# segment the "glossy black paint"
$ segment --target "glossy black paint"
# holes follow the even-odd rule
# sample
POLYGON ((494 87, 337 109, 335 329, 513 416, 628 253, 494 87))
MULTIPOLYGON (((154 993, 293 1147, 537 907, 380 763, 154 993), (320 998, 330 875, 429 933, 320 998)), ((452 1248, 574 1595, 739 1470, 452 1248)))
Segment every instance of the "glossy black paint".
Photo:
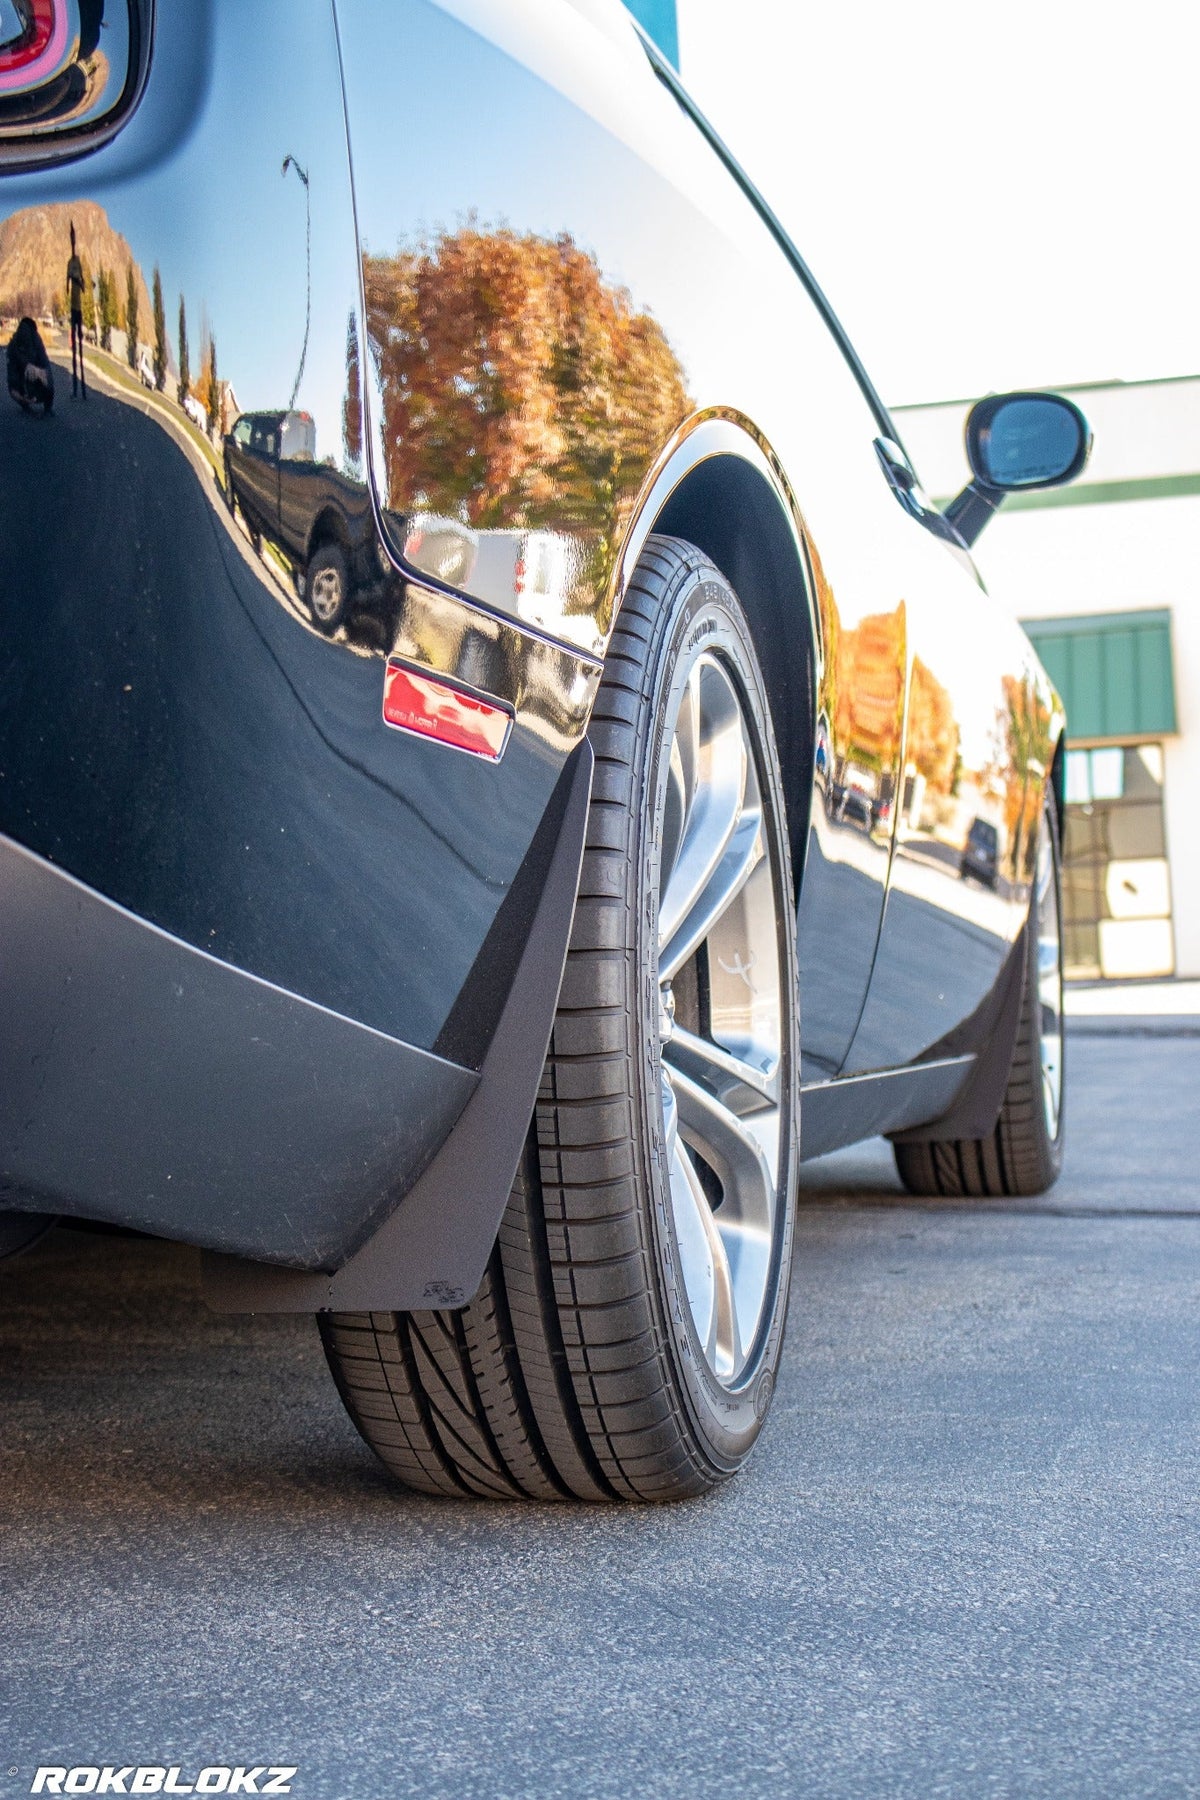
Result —
MULTIPOLYGON (((586 711, 578 658, 502 632, 507 673, 490 671, 520 703, 512 743, 496 769, 380 729, 383 664, 396 640, 438 666, 444 655, 486 661, 497 628, 456 601, 408 592, 376 553, 371 503, 353 448, 346 331, 357 304, 357 263, 333 20, 327 5, 249 17, 224 7, 207 17, 209 80, 182 140, 165 149, 147 105, 112 146, 56 177, 10 178, 3 191, 10 246, 67 228, 82 173, 106 222, 93 235, 115 258, 126 244, 147 276, 162 264, 175 339, 176 284, 189 286, 194 330, 207 317, 224 381, 218 429, 238 401, 289 393, 303 356, 300 402, 314 418, 318 461, 292 471, 273 530, 265 492, 252 519, 261 553, 228 508, 221 449, 168 394, 147 391, 125 361, 94 354, 87 401, 70 404, 60 365, 58 416, 39 436, 10 408, 0 413, 0 451, 7 472, 0 580, 6 617, 0 653, 0 830, 195 948, 426 1050, 438 1041, 522 864, 586 711), (324 534, 353 534, 356 574, 377 579, 350 632, 331 645, 313 628, 295 580, 324 534), (305 197, 279 175, 283 154, 295 152, 310 174, 313 290, 306 294, 305 197), (267 73, 303 105, 266 108, 267 73), (259 157, 248 155, 244 119, 255 118, 259 157)), ((183 9, 164 9, 158 26, 154 83, 195 49, 183 9)), ((478 1067, 488 1039, 461 1024, 454 1037, 470 1066, 478 1067)), ((485 974, 503 992, 507 969, 485 974)))
MULTIPOLYGON (((85 399, 74 399, 64 331, 45 325, 59 396, 51 420, 0 407, 0 834, 177 943, 469 1077, 484 1069, 503 1022, 535 999, 513 988, 525 941, 563 847, 566 772, 582 742, 611 627, 642 544, 655 528, 694 540, 730 576, 746 607, 764 668, 785 775, 797 886, 804 1072, 827 1138, 884 1112, 897 1129, 944 1110, 979 1044, 964 1042, 951 1070, 938 1047, 987 1007, 1028 909, 1030 830, 1063 721, 1053 692, 1016 625, 984 593, 956 534, 929 504, 882 405, 780 226, 647 51, 622 10, 488 0, 268 0, 252 9, 199 0, 158 9, 149 79, 123 130, 79 162, 0 178, 0 317, 60 312, 68 228, 75 224, 95 293, 85 399), (496 764, 382 724, 383 672, 390 654, 510 708, 515 725, 496 764), (351 605, 331 628, 314 616, 309 569, 330 544, 346 557, 351 605), (995 828, 996 881, 970 879, 970 832, 995 828), (131 294, 140 320, 131 348, 116 315, 131 294), (182 390, 184 308, 192 393, 182 390)), ((245 1253, 248 1237, 99 1182, 71 1204, 245 1253)), ((331 1267, 373 1212, 378 1185, 352 1181, 319 1255, 331 1267)), ((311 1265, 313 1240, 263 1227, 260 1254, 311 1265)), ((436 1144, 397 1154, 395 1198, 436 1144)))
POLYGON ((102 1218, 309 1269, 335 1268, 391 1213, 413 1177, 426 1165, 478 1087, 475 1073, 363 1027, 237 970, 158 931, 29 853, 0 841, 0 1014, 22 1025, 0 1037, 0 1205, 102 1218))

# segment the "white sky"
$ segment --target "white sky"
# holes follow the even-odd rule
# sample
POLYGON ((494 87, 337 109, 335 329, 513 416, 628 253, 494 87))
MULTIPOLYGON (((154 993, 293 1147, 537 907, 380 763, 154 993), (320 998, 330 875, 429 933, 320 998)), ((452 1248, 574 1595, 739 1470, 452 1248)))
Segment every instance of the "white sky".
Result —
POLYGON ((898 0, 678 0, 681 66, 685 83, 788 228, 838 313, 886 402, 970 396, 1017 386, 1200 373, 1200 4, 1191 0, 898 0))

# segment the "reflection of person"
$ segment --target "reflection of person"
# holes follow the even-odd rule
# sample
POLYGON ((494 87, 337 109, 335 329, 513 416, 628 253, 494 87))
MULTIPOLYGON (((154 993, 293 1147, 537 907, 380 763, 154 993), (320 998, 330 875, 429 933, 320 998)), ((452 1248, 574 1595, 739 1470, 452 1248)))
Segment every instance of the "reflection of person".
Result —
POLYGON ((28 317, 22 317, 7 347, 7 379, 10 395, 27 412, 38 406, 48 415, 53 409, 53 377, 46 349, 34 321, 28 317))
POLYGON ((81 261, 77 253, 75 228, 72 222, 70 229, 71 254, 67 267, 66 277, 69 299, 72 366, 72 395, 81 389, 83 399, 87 398, 86 381, 84 372, 83 301, 85 282, 81 261))

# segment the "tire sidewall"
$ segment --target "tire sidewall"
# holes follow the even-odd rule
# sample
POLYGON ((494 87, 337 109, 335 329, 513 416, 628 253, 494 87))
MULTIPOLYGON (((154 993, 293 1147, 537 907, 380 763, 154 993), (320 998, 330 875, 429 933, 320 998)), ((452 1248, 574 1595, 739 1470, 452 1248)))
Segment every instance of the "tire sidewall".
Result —
POLYGON ((689 571, 677 584, 667 611, 667 625, 653 653, 638 792, 643 796, 635 842, 637 1003, 631 1010, 638 1092, 636 1100, 647 1172, 654 1254, 661 1277, 665 1336, 695 1434, 706 1456, 721 1473, 731 1472, 744 1460, 760 1431, 773 1393, 785 1329, 795 1209, 798 1131, 798 994, 784 797, 768 704, 749 631, 734 594, 712 567, 689 571), (777 914, 783 996, 779 1206, 782 1212, 765 1312, 755 1351, 735 1390, 722 1386, 709 1367, 696 1333, 677 1254, 659 1079, 657 923, 661 842, 659 836, 673 730, 685 681, 696 659, 706 651, 718 657, 733 675, 756 743, 756 758, 773 879, 783 902, 777 914))

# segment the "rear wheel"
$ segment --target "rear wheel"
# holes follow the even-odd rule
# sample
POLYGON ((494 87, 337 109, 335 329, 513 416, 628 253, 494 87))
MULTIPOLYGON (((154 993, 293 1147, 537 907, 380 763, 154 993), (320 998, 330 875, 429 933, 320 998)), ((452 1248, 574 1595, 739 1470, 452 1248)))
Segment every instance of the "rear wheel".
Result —
POLYGON ((324 1316, 321 1329, 338 1386, 361 1433, 400 1478, 427 1493, 662 1500, 700 1493, 736 1471, 754 1445, 769 1403, 782 1350, 794 1205, 798 1103, 794 913, 780 774, 765 694, 747 624, 731 588, 699 552, 673 539, 653 538, 624 601, 589 730, 597 762, 576 918, 533 1128, 481 1291, 463 1311, 324 1316))
POLYGON ((1004 1099, 996 1126, 988 1138, 895 1144, 897 1169, 908 1191, 922 1195, 994 1197, 1033 1196, 1047 1191, 1057 1179, 1062 1166, 1065 1093, 1060 859, 1057 813, 1052 795, 1047 794, 1041 819, 1026 944, 1025 980, 1017 1036, 1004 1099))

